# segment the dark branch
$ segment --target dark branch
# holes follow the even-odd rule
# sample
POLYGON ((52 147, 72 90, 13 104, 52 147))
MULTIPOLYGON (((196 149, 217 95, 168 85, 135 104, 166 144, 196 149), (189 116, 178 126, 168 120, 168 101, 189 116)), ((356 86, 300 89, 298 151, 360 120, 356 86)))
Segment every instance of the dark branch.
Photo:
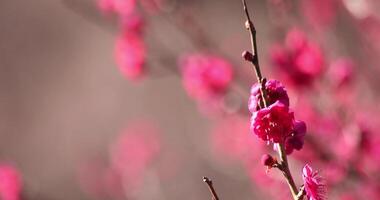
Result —
POLYGON ((212 195, 212 200, 219 200, 218 196, 213 186, 212 180, 207 177, 203 177, 203 181, 208 185, 209 190, 212 195))

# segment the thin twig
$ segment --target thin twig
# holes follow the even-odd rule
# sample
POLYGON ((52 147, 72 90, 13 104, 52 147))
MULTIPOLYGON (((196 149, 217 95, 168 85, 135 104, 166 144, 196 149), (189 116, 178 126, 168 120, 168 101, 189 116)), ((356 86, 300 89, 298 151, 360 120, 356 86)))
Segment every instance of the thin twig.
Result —
POLYGON ((250 32, 251 43, 253 58, 251 61, 252 65, 253 64, 258 82, 261 83, 263 77, 262 76, 259 64, 258 52, 257 48, 256 31, 255 27, 252 21, 251 20, 247 7, 246 1, 244 0, 242 0, 243 4, 243 9, 244 9, 247 20, 245 24, 246 27, 250 32))
POLYGON ((247 5, 245 0, 242 0, 243 6, 243 7, 247 20, 245 24, 246 28, 249 30, 251 42, 251 46, 253 58, 249 60, 252 65, 253 65, 254 69, 257 79, 257 81, 260 85, 260 91, 263 98, 259 103, 265 107, 267 107, 268 104, 265 98, 266 97, 265 82, 263 83, 264 80, 260 69, 258 51, 257 46, 256 33, 256 29, 250 17, 248 10, 247 5))
MULTIPOLYGON (((258 52, 256 36, 256 29, 250 17, 246 2, 245 0, 242 0, 244 10, 247 20, 245 24, 246 28, 249 30, 251 41, 252 55, 252 59, 249 59, 254 68, 256 74, 257 80, 260 85, 260 90, 262 97, 262 102, 260 102, 265 108, 269 105, 266 98, 265 83, 266 79, 262 76, 259 64, 258 52)), ((289 169, 287 157, 283 144, 277 143, 277 148, 280 159, 279 168, 282 172, 288 184, 294 200, 298 200, 297 196, 298 192, 296 185, 289 169)))
POLYGON ((212 200, 219 200, 218 196, 213 186, 212 180, 207 177, 203 177, 203 181, 208 185, 209 190, 212 195, 212 200))

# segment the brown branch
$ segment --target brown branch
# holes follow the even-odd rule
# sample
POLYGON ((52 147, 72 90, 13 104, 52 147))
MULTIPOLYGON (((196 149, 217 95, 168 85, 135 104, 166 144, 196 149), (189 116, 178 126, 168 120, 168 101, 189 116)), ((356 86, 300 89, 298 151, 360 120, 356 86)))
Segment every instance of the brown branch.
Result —
MULTIPOLYGON (((260 69, 258 51, 257 46, 256 33, 256 29, 250 17, 246 2, 245 0, 242 0, 243 6, 243 7, 247 20, 245 24, 245 27, 249 30, 250 36, 251 45, 252 53, 250 57, 252 59, 248 59, 253 66, 257 79, 257 81, 260 85, 260 91, 263 98, 260 100, 260 104, 264 107, 267 107, 268 104, 265 98, 266 96, 265 86, 265 82, 262 76, 261 70, 260 69)), ((245 52, 248 53, 250 52, 245 52)))
MULTIPOLYGON (((262 102, 259 103, 264 106, 262 107, 266 107, 269 105, 266 98, 265 84, 266 80, 262 75, 260 70, 257 44, 256 35, 256 29, 250 17, 246 2, 245 0, 242 0, 243 6, 244 11, 247 19, 245 25, 248 30, 249 30, 251 42, 252 54, 248 52, 244 52, 243 55, 246 60, 250 61, 254 68, 256 74, 257 80, 260 85, 260 90, 262 97, 262 102)), ((278 169, 282 172, 287 182, 291 192, 294 200, 298 200, 297 196, 298 192, 296 185, 289 169, 287 157, 285 150, 284 145, 280 143, 277 144, 277 149, 280 159, 280 161, 278 169)))
POLYGON ((287 182, 293 197, 293 199, 297 200, 297 196, 298 192, 296 185, 290 171, 287 156, 283 145, 278 143, 277 145, 277 149, 280 157, 280 168, 279 168, 282 172, 287 182))
POLYGON ((219 200, 218 196, 213 186, 212 180, 207 177, 203 177, 203 180, 207 185, 211 194, 212 194, 212 200, 219 200))
POLYGON ((259 60, 257 47, 256 32, 255 26, 251 20, 247 7, 246 2, 245 0, 242 0, 243 6, 247 20, 245 24, 246 27, 249 31, 250 32, 251 44, 253 59, 250 60, 253 66, 259 83, 261 83, 263 78, 261 72, 259 64, 259 60))

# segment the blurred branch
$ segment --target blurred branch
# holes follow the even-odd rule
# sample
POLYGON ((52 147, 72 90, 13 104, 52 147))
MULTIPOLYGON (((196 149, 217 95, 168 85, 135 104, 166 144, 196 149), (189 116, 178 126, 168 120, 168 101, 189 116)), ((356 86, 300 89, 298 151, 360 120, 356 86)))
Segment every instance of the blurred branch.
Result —
POLYGON ((70 11, 76 14, 85 20, 92 23, 93 24, 110 33, 115 33, 115 31, 112 31, 112 27, 108 25, 110 23, 101 23, 102 19, 99 15, 97 10, 96 10, 95 6, 90 6, 93 4, 86 4, 81 1, 81 2, 70 0, 61 0, 63 6, 67 8, 70 11))

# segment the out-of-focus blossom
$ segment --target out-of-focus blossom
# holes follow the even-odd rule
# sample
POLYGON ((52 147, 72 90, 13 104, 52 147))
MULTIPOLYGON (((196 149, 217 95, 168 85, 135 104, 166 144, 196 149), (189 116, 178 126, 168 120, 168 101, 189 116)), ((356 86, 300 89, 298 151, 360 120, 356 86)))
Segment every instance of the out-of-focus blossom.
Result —
POLYGON ((103 12, 107 14, 110 13, 114 13, 118 15, 120 16, 118 17, 127 17, 134 14, 138 12, 137 9, 137 3, 139 2, 141 6, 144 10, 145 11, 150 14, 154 14, 158 12, 163 8, 164 4, 164 0, 138 0, 140 1, 134 0, 98 0, 98 8, 103 12))
POLYGON ((202 101, 207 101, 215 99, 220 97, 225 94, 232 81, 233 75, 232 67, 229 62, 222 58, 217 56, 212 55, 198 54, 193 55, 188 55, 181 59, 179 64, 181 69, 182 75, 182 81, 185 88, 189 96, 197 100, 202 101))
POLYGON ((283 143, 287 137, 291 136, 293 129, 294 117, 294 113, 289 111, 289 108, 277 100, 275 103, 254 113, 251 119, 251 131, 255 134, 260 138, 265 141, 276 143, 283 143))
POLYGON ((323 28, 332 24, 335 20, 337 11, 337 7, 338 1, 334 0, 301 0, 300 3, 300 9, 303 14, 306 18, 307 22, 316 28, 323 28))
POLYGON ((131 33, 137 34, 141 36, 142 36, 145 25, 145 23, 144 19, 141 15, 136 13, 137 14, 135 14, 125 17, 120 18, 120 28, 122 33, 130 34, 131 33))
MULTIPOLYGON (((101 199, 105 198, 110 197, 112 192, 108 191, 109 187, 107 187, 106 178, 106 174, 108 166, 105 165, 107 164, 102 162, 98 159, 91 159, 81 163, 77 170, 77 176, 80 188, 85 193, 92 198, 97 199, 101 199)), ((122 190, 121 187, 113 186, 112 194, 115 195, 122 194, 122 190), (116 188, 118 188, 118 192, 115 192, 116 188)))
POLYGON ((372 14, 372 11, 371 6, 375 6, 370 4, 371 0, 342 0, 343 5, 344 5, 349 13, 354 17, 360 19, 364 19, 368 17, 372 14))
POLYGON ((140 78, 144 75, 145 69, 144 67, 146 54, 145 45, 143 40, 139 34, 129 33, 124 33, 119 36, 117 40, 116 39, 115 54, 116 62, 122 74, 128 79, 136 80, 140 78))
MULTIPOLYGON (((268 106, 278 101, 285 105, 285 106, 289 106, 289 98, 287 92, 285 88, 279 81, 275 80, 268 80, 265 85, 266 93, 266 98, 268 104, 270 104, 266 106, 268 106)), ((256 84, 252 85, 251 90, 248 106, 251 113, 255 112, 255 111, 259 110, 259 103, 262 99, 260 90, 260 86, 257 82, 256 84)))
POLYGON ((0 199, 3 200, 19 200, 20 198, 21 191, 22 187, 22 182, 20 173, 12 166, 5 164, 1 164, 0 167, 0 199))
POLYGON ((345 194, 342 194, 339 196, 339 200, 356 200, 357 198, 353 195, 355 194, 347 193, 343 193, 345 194))
POLYGON ((132 176, 128 178, 135 181, 134 176, 139 176, 144 170, 153 160, 155 156, 159 153, 160 149, 160 143, 157 134, 157 130, 154 126, 145 123, 141 124, 138 123, 134 125, 127 128, 111 147, 111 164, 117 171, 126 176, 132 176))
POLYGON ((329 72, 329 77, 331 81, 334 86, 339 88, 348 84, 352 81, 353 72, 353 68, 354 64, 353 64, 352 60, 351 60, 347 58, 341 58, 336 60, 331 64, 329 72))
POLYGON ((303 169, 303 173, 302 175, 306 194, 309 200, 322 200, 326 199, 326 187, 324 182, 322 178, 320 177, 318 172, 313 170, 308 164, 306 164, 303 169))
POLYGON ((121 16, 128 16, 135 12, 136 6, 136 0, 98 0, 98 6, 100 10, 106 13, 108 13, 112 12, 117 14, 121 16))
POLYGON ((211 131, 211 138, 213 146, 213 149, 217 155, 220 155, 224 161, 228 158, 228 159, 233 160, 239 160, 246 163, 259 159, 264 149, 264 145, 259 142, 258 140, 254 140, 253 136, 249 132, 249 121, 245 118, 236 116, 232 116, 217 122, 213 127, 211 131))
POLYGON ((331 162, 330 163, 326 163, 324 166, 324 174, 327 185, 339 184, 339 182, 340 182, 346 177, 347 169, 346 167, 341 165, 341 163, 331 162))
POLYGON ((80 186, 85 192, 95 198, 101 199, 108 198, 121 199, 127 197, 132 197, 140 192, 146 173, 160 153, 160 139, 158 133, 158 129, 151 123, 144 121, 139 122, 135 122, 125 129, 122 133, 110 147, 110 160, 109 164, 100 162, 95 160, 96 162, 93 161, 86 163, 79 168, 78 175, 80 186))
POLYGON ((296 29, 294 29, 287 34, 286 39, 285 46, 282 47, 278 45, 273 47, 272 52, 272 61, 277 69, 278 68, 285 79, 296 86, 310 86, 317 77, 321 74, 323 70, 324 60, 322 53, 319 47, 314 43, 308 40, 307 39, 304 33, 296 29))
POLYGON ((297 120, 295 120, 294 123, 294 129, 291 135, 292 136, 287 137, 285 141, 285 149, 287 154, 291 154, 292 153, 294 149, 299 150, 301 150, 303 146, 304 142, 304 138, 306 134, 306 126, 305 122, 297 120))

